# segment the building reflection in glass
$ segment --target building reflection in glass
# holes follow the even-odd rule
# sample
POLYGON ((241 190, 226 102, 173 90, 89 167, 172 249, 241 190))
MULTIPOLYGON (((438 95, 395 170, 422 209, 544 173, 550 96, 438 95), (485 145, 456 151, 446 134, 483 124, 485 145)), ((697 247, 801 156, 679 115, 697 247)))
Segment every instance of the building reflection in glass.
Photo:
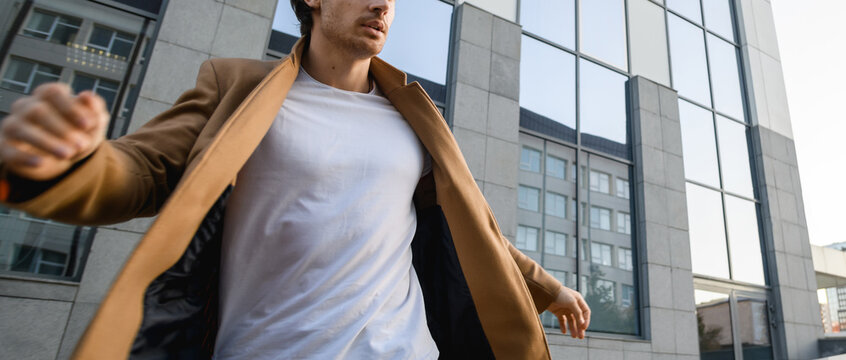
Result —
MULTIPOLYGON (((566 286, 581 291, 592 309, 591 331, 597 331, 637 335, 638 331, 638 306, 634 272, 632 233, 630 166, 604 157, 583 152, 580 161, 576 162, 576 151, 572 147, 530 135, 521 132, 520 165, 518 175, 518 226, 514 243, 516 247, 534 259, 566 286)), ((550 313, 543 313, 542 321, 546 327, 559 328, 558 322, 550 313)))
POLYGON ((31 218, 20 212, 13 212, 0 208, 0 272, 11 272, 36 274, 48 277, 78 280, 84 263, 85 254, 91 239, 92 229, 87 227, 77 227, 44 220, 31 218))
MULTIPOLYGON (((120 9, 88 1, 62 0, 35 0, 30 7, 21 7, 19 2, 0 2, 0 14, 4 14, 11 43, 0 61, 0 118, 9 113, 13 102, 32 93, 39 85, 50 82, 63 82, 69 84, 75 93, 90 89, 104 98, 112 115, 108 137, 118 137, 127 131, 138 93, 141 75, 146 64, 145 57, 156 25, 154 20, 162 1, 133 2, 120 9)), ((0 208, 0 272, 18 275, 45 277, 78 282, 93 232, 92 228, 72 226, 30 217, 20 212, 0 208)))
POLYGON ((715 360, 718 359, 734 359, 733 341, 733 337, 731 325, 731 315, 729 294, 719 293, 696 289, 694 292, 699 344, 701 359, 715 360))
POLYGON ((740 337, 743 355, 743 360, 773 359, 772 349, 770 340, 768 314, 766 300, 756 299, 741 296, 737 296, 737 324, 740 337))

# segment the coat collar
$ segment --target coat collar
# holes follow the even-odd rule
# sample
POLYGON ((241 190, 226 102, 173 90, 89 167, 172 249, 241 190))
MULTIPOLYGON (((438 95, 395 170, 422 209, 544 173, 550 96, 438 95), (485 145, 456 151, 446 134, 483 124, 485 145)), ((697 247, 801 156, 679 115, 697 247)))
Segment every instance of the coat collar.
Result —
MULTIPOLYGON (((382 92, 387 94, 402 87, 407 86, 407 75, 402 71, 392 66, 380 58, 374 56, 371 61, 369 70, 374 79, 382 92)), ((309 44, 307 38, 300 38, 294 45, 289 55, 285 60, 290 62, 293 66, 293 69, 299 70, 304 52, 309 44)))

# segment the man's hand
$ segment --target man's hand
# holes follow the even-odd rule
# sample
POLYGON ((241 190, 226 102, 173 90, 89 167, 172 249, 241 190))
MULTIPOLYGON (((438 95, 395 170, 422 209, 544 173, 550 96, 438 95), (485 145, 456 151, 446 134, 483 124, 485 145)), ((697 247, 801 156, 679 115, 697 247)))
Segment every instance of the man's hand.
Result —
POLYGON ((590 322, 590 317, 591 311, 580 293, 567 287, 562 286, 557 298, 550 304, 547 310, 556 315, 559 322, 562 333, 566 334, 569 328, 570 335, 574 338, 583 339, 590 322))
POLYGON ((99 96, 90 91, 84 91, 75 97, 67 84, 57 83, 40 85, 32 95, 15 101, 12 106, 12 111, 0 124, 0 159, 10 171, 23 178, 40 181, 53 179, 67 171, 75 162, 88 156, 101 144, 105 137, 109 116, 105 101, 99 96))

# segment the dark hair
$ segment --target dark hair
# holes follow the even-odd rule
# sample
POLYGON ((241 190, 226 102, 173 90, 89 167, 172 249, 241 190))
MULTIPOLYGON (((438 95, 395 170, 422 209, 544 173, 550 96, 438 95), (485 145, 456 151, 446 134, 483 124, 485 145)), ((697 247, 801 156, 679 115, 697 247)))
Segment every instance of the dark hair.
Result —
POLYGON ((290 0, 291 6, 296 16, 300 23, 300 31, 302 36, 307 37, 310 35, 313 26, 312 9, 304 0, 290 0))

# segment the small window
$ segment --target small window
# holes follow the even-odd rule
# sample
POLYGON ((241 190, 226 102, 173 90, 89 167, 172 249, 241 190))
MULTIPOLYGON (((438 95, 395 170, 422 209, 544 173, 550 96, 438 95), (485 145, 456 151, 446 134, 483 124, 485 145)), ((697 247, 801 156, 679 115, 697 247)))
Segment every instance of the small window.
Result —
POLYGON ((590 227, 592 228, 604 230, 610 230, 611 228, 610 224, 611 212, 609 209, 593 206, 591 206, 590 211, 590 227))
POLYGON ((630 214, 622 212, 617 212, 616 223, 616 231, 620 233, 627 234, 631 234, 631 221, 630 214))
POLYGON ((609 245, 595 242, 591 242, 591 262, 607 266, 612 266, 612 247, 609 245))
POLYGON ((610 176, 607 174, 592 170, 590 172, 590 190, 592 191, 609 194, 610 192, 610 176))
POLYGON ((61 44, 73 43, 80 27, 81 23, 80 19, 50 13, 36 8, 32 13, 26 26, 22 31, 22 34, 28 36, 61 44))
POLYGON ((621 198, 628 199, 630 198, 629 182, 625 179, 623 179, 617 178, 615 182, 616 188, 616 196, 621 198))
POLYGON ((575 163, 572 163, 570 166, 570 171, 569 180, 573 182, 576 182, 576 179, 577 167, 575 163))
POLYGON ((522 250, 533 251, 537 251, 538 230, 537 228, 518 225, 517 234, 517 238, 515 243, 515 247, 522 250))
POLYGON ((622 248, 618 248, 618 253, 617 251, 618 259, 618 268, 630 271, 633 270, 632 253, 631 249, 622 248))
POLYGON ((117 55, 128 59, 135 41, 135 36, 131 34, 109 29, 96 24, 88 40, 88 45, 94 48, 102 50, 110 54, 117 55))
POLYGON ((74 92, 77 93, 87 90, 91 90, 103 97, 106 102, 109 109, 112 108, 118 93, 119 83, 117 82, 81 74, 75 74, 71 86, 74 92))
POLYGON ((59 80, 62 68, 38 63, 28 60, 17 58, 11 58, 0 85, 2 88, 27 94, 43 83, 57 81, 59 80))
POLYGON ((533 211, 539 211, 539 199, 540 189, 519 185, 518 190, 518 207, 522 209, 533 211))
POLYGON ((624 307, 631 307, 633 302, 634 296, 634 287, 627 285, 623 284, 622 286, 621 301, 621 305, 624 307))
POLYGON ((566 234, 550 231, 546 231, 545 236, 545 253, 562 256, 567 256, 567 236, 566 234))
POLYGON ((565 196, 555 193, 551 192, 547 192, 545 198, 545 214, 555 216, 557 217, 566 218, 566 209, 567 199, 565 196))
POLYGON ((565 170, 567 166, 567 162, 565 160, 552 156, 547 156, 546 163, 546 171, 547 175, 553 177, 561 179, 566 179, 565 170))
POLYGON ((527 147, 523 147, 521 152, 521 156, 520 169, 522 170, 534 172, 539 173, 541 166, 540 162, 541 156, 541 152, 537 150, 527 147))

